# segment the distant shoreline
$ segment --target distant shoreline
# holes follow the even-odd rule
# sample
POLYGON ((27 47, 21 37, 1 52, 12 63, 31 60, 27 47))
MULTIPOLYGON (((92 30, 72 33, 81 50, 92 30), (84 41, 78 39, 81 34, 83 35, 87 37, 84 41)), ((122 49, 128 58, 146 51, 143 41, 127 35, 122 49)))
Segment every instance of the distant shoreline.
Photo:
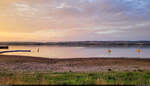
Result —
POLYGON ((58 46, 83 46, 88 47, 93 46, 97 47, 98 46, 103 46, 101 47, 105 46, 103 47, 107 46, 105 47, 110 46, 115 47, 120 46, 124 47, 137 46, 142 46, 140 47, 145 46, 147 47, 150 46, 150 41, 72 41, 70 42, 0 42, 0 45, 9 45, 7 46, 12 45, 43 45, 58 46))

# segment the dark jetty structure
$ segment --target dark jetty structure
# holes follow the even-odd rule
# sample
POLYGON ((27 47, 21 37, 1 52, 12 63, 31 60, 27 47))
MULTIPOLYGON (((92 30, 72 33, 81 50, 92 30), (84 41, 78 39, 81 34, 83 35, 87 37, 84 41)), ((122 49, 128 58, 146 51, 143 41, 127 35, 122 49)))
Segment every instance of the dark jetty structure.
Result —
POLYGON ((11 50, 7 51, 0 51, 0 54, 4 53, 8 53, 17 52, 31 52, 31 50, 11 50))
POLYGON ((0 49, 8 49, 10 47, 6 46, 0 46, 0 49))

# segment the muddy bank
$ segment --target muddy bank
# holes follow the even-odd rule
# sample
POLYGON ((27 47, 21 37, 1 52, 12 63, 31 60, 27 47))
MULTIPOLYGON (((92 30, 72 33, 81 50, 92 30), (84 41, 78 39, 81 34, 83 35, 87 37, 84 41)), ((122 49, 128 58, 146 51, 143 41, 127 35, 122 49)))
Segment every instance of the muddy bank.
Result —
POLYGON ((0 71, 4 71, 21 72, 100 72, 117 71, 140 71, 138 72, 146 71, 150 71, 150 59, 146 59, 132 58, 129 59, 129 58, 93 58, 80 58, 62 59, 52 59, 36 57, 22 56, 3 55, 0 55, 0 71))

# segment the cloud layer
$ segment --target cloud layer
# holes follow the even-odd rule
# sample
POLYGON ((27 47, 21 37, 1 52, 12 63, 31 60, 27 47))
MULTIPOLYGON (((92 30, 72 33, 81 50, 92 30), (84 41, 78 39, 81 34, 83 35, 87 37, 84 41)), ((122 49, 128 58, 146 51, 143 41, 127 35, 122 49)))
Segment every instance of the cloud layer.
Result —
POLYGON ((150 1, 148 0, 4 0, 0 1, 0 36, 6 39, 2 39, 1 41, 67 41, 90 40, 150 40, 150 34, 149 36, 150 31, 149 26, 150 28, 150 16, 149 18, 150 12, 150 1))

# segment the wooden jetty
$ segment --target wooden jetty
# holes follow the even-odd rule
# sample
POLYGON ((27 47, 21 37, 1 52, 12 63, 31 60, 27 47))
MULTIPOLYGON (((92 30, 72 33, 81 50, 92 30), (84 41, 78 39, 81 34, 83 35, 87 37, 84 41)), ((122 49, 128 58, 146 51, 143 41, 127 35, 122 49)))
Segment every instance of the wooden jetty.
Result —
POLYGON ((0 49, 8 49, 10 47, 6 46, 0 46, 0 49))
POLYGON ((0 54, 6 53, 17 52, 31 52, 31 50, 9 50, 7 51, 0 51, 0 54))

